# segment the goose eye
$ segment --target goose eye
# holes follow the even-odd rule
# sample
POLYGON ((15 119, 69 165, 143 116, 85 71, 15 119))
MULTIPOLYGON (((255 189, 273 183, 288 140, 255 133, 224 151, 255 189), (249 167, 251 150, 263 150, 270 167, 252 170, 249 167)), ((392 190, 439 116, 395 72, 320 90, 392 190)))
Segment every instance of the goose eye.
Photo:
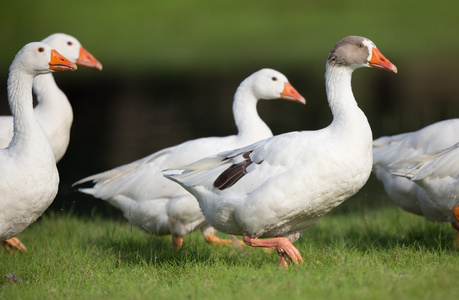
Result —
POLYGON ((44 52, 44 48, 43 47, 39 47, 38 50, 38 52, 41 52, 39 53, 44 52))
POLYGON ((274 81, 277 81, 278 80, 277 77, 272 77, 273 82, 274 81))
POLYGON ((70 41, 69 42, 68 40, 67 45, 72 46, 73 43, 70 41))
POLYGON ((362 43, 359 43, 358 46, 359 48, 363 48, 366 46, 362 43))

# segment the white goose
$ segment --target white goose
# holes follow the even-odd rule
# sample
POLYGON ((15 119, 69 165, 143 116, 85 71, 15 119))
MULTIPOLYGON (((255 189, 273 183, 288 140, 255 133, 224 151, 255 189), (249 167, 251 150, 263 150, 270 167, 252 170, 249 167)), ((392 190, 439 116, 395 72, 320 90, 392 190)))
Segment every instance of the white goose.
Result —
MULTIPOLYGON (((71 126, 73 121, 73 114, 71 105, 63 91, 59 89, 52 74, 45 74, 34 78, 33 89, 37 97, 37 105, 34 110, 35 115, 45 131, 51 144, 56 161, 58 163, 65 153, 69 143, 71 126)), ((57 33, 49 36, 42 41, 50 46, 72 62, 84 66, 101 70, 102 66, 80 43, 77 39, 69 35, 61 33, 57 33)), ((13 135, 13 116, 0 116, 0 148, 6 147, 9 143, 13 135)))
POLYGON ((144 158, 108 171, 85 178, 74 184, 79 184, 90 181, 97 183, 91 188, 81 188, 79 191, 107 201, 114 206, 122 210, 125 217, 134 225, 139 227, 152 234, 161 235, 172 234, 174 250, 178 250, 182 245, 184 236, 200 227, 207 242, 213 244, 226 243, 230 241, 218 239, 215 235, 215 231, 205 223, 204 218, 194 197, 177 185, 163 177, 161 171, 170 166, 177 166, 189 163, 215 152, 226 150, 247 145, 264 138, 272 136, 272 132, 259 116, 255 107, 259 99, 275 99, 280 98, 296 101, 304 104, 305 100, 291 85, 283 74, 271 69, 262 69, 248 77, 240 84, 234 97, 233 112, 239 134, 225 137, 211 137, 192 140, 154 153, 144 158))
MULTIPOLYGON (((425 155, 429 153, 439 151, 452 145, 459 141, 459 119, 451 119, 432 124, 414 132, 405 133, 393 136, 385 136, 378 139, 373 142, 373 172, 380 181, 382 181, 386 192, 393 201, 404 210, 423 216, 429 221, 447 221, 444 217, 444 213, 433 200, 429 197, 424 188, 407 178, 398 176, 392 173, 392 164, 408 159, 425 155)), ((453 228, 458 228, 453 223, 453 228)))
POLYGON ((72 70, 76 69, 76 65, 66 59, 48 45, 44 43, 31 43, 24 46, 17 54, 11 65, 8 80, 8 99, 14 122, 14 135, 8 147, 0 150, 0 240, 6 240, 18 234, 38 218, 51 203, 56 195, 58 189, 59 177, 54 156, 50 144, 44 131, 34 115, 33 109, 32 86, 34 77, 38 75, 58 71, 72 70))
MULTIPOLYGON (((34 78, 33 89, 36 95, 38 104, 34 109, 34 114, 45 131, 52 147, 56 162, 59 162, 65 153, 69 144, 71 127, 73 120, 73 113, 71 105, 63 91, 59 89, 52 74, 44 74, 34 78)), ((69 60, 79 65, 102 70, 102 66, 81 44, 77 39, 72 36, 62 33, 55 33, 42 40, 53 48, 69 60)), ((13 136, 13 116, 0 116, 0 148, 7 147, 13 136)), ((5 248, 10 251, 14 248, 25 252, 26 248, 16 237, 2 242, 5 248)))
POLYGON ((456 238, 456 245, 459 245, 459 148, 459 142, 452 146, 435 152, 428 153, 424 155, 396 162, 391 165, 393 174, 408 179, 412 183, 416 184, 416 189, 424 194, 422 201, 429 202, 430 211, 434 211, 423 215, 431 221, 442 222, 451 222, 451 224, 458 232, 456 238))
POLYGON ((381 54, 373 42, 363 37, 351 36, 340 40, 331 51, 327 61, 325 77, 328 100, 334 118, 332 124, 325 128, 317 131, 293 132, 272 137, 243 148, 221 153, 181 168, 165 171, 166 177, 179 183, 196 197, 207 222, 217 230, 230 234, 243 235, 243 240, 248 246, 269 248, 277 250, 281 266, 287 266, 289 261, 297 264, 303 261, 300 252, 292 245, 304 230, 325 214, 358 191, 366 182, 371 172, 372 160, 372 134, 367 119, 356 103, 351 88, 351 75, 354 70, 361 67, 374 67, 397 72, 397 68, 381 54))

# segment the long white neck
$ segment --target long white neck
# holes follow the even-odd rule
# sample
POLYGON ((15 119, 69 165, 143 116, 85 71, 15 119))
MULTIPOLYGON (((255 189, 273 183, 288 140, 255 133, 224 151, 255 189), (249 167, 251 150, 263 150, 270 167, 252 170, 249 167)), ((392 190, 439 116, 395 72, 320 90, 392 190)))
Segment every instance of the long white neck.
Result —
POLYGON ((325 76, 327 97, 333 116, 333 123, 329 126, 335 130, 342 131, 340 134, 357 134, 367 140, 372 140, 371 128, 365 115, 358 106, 353 94, 351 84, 351 80, 353 69, 342 66, 338 67, 327 64, 325 76))
POLYGON ((10 108, 14 121, 14 137, 18 134, 22 134, 32 127, 33 127, 36 122, 33 112, 32 86, 34 77, 30 74, 17 70, 11 70, 8 79, 8 99, 10 108))
POLYGON ((11 69, 8 79, 8 99, 10 108, 13 118, 13 124, 14 128, 12 141, 10 142, 9 147, 17 146, 22 148, 25 143, 33 142, 44 137, 46 138, 45 134, 35 117, 33 110, 32 88, 34 76, 19 69, 11 69))
POLYGON ((56 83, 52 74, 44 74, 35 77, 33 84, 33 92, 37 95, 38 107, 47 107, 48 109, 54 107, 58 107, 62 103, 68 102, 66 95, 60 90, 56 83))
POLYGON ((73 113, 71 105, 66 95, 57 85, 52 74, 44 74, 35 77, 33 84, 33 89, 37 97, 38 103, 34 110, 38 120, 47 134, 52 144, 55 138, 56 132, 69 131, 73 120, 73 113))
POLYGON ((236 125, 238 129, 238 136, 256 141, 262 139, 272 136, 272 131, 260 117, 257 111, 257 104, 259 99, 257 99, 251 90, 250 85, 250 81, 245 80, 238 88, 235 94, 233 105, 233 113, 236 125))

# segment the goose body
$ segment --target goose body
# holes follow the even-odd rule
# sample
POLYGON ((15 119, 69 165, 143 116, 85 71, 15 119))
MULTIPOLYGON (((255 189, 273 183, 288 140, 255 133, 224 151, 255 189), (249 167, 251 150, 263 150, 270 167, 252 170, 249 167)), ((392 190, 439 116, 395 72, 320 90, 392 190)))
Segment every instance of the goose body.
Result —
POLYGON ((57 193, 59 178, 55 160, 51 146, 44 131, 33 113, 32 84, 35 76, 56 71, 72 70, 76 69, 76 65, 72 63, 59 54, 48 45, 44 43, 30 43, 23 47, 16 56, 11 65, 8 80, 8 99, 13 117, 14 127, 14 134, 11 141, 7 147, 0 150, 0 240, 6 240, 20 233, 40 216, 52 202, 57 193))
MULTIPOLYGON (((37 99, 38 104, 34 107, 34 114, 45 131, 49 140, 57 163, 64 155, 68 147, 70 139, 70 132, 73 121, 73 113, 71 105, 63 91, 59 89, 52 74, 43 74, 34 78, 33 89, 37 99)), ((101 70, 102 66, 81 44, 77 39, 72 36, 62 33, 55 33, 42 40, 53 48, 70 61, 84 66, 101 70)), ((0 148, 6 147, 10 142, 13 136, 13 116, 0 116, 0 148)), ((11 252, 15 248, 19 250, 26 250, 25 246, 17 239, 15 238, 2 242, 6 249, 11 252)))
POLYGON ((326 66, 325 82, 328 99, 334 118, 329 126, 321 130, 286 133, 263 140, 243 148, 224 152, 198 161, 190 165, 166 171, 165 176, 181 185, 196 197, 207 222, 216 229, 225 233, 243 235, 245 243, 250 246, 277 249, 281 266, 286 266, 288 262, 301 263, 302 258, 299 252, 291 243, 296 241, 304 230, 332 209, 357 192, 366 182, 371 172, 372 162, 372 136, 371 129, 364 114, 359 108, 354 98, 351 87, 351 75, 356 68, 370 66, 390 70, 396 72, 396 68, 379 52, 373 42, 363 37, 350 36, 337 43, 330 53, 326 66))
POLYGON ((432 124, 417 131, 405 133, 393 136, 386 136, 376 139, 373 143, 373 173, 383 184, 386 192, 393 201, 396 204, 406 211, 423 216, 429 221, 445 221, 443 214, 432 201, 423 188, 408 178, 396 175, 392 173, 392 164, 405 160, 421 156, 447 148, 459 141, 459 119, 451 119, 432 124))
POLYGON ((272 136, 272 132, 259 116, 256 109, 256 105, 259 99, 275 99, 280 98, 305 103, 304 99, 290 84, 284 75, 272 69, 263 69, 256 72, 243 81, 238 88, 234 97, 233 112, 239 134, 225 137, 209 137, 188 141, 178 145, 161 150, 144 158, 108 171, 88 177, 77 182, 76 184, 92 181, 96 184, 90 188, 80 188, 79 191, 107 201, 114 206, 122 210, 126 218, 133 224, 152 234, 160 235, 173 234, 173 247, 177 250, 181 247, 184 235, 201 227, 207 242, 214 243, 224 242, 214 236, 214 229, 208 226, 194 197, 179 186, 164 178, 161 172, 166 168, 190 163, 215 152, 244 146, 264 138, 272 136))
MULTIPOLYGON (((59 89, 54 79, 53 75, 49 73, 35 77, 33 84, 33 90, 36 95, 38 103, 34 110, 34 114, 45 131, 51 144, 56 161, 59 162, 66 152, 70 138, 70 131, 73 120, 73 113, 71 105, 63 91, 59 89)), ((102 66, 81 44, 77 39, 72 36, 61 33, 55 33, 42 40, 70 61, 80 65, 101 70, 102 66)), ((0 148, 6 147, 12 139, 13 133, 13 116, 0 116, 0 148)))
POLYGON ((451 222, 452 226, 458 231, 456 241, 459 244, 459 146, 459 142, 449 147, 444 149, 408 159, 399 161, 391 165, 393 175, 404 178, 416 185, 416 189, 423 192, 424 197, 420 200, 429 202, 430 211, 435 213, 425 214, 426 218, 430 217, 429 221, 446 222, 451 222))

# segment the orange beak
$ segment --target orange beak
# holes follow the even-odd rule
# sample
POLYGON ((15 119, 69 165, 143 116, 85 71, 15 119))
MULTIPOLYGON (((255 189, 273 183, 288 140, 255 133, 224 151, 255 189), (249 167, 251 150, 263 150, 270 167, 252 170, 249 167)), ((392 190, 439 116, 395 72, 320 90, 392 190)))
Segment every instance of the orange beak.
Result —
POLYGON ((372 50, 372 57, 370 61, 369 60, 369 65, 372 67, 386 70, 391 71, 395 73, 397 73, 397 69, 395 65, 391 63, 388 59, 386 59, 383 55, 378 49, 374 47, 372 50))
POLYGON ((51 59, 49 63, 49 69, 56 71, 73 71, 77 69, 77 65, 73 63, 68 60, 60 54, 55 50, 53 50, 55 49, 51 50, 51 59))
POLYGON ((281 94, 280 97, 282 99, 298 102, 304 104, 306 103, 306 102, 305 98, 299 94, 295 88, 288 82, 287 81, 284 85, 284 89, 281 94))
POLYGON ((96 68, 94 69, 102 70, 102 64, 91 54, 85 49, 82 47, 80 47, 79 56, 76 62, 76 64, 91 68, 96 68))

